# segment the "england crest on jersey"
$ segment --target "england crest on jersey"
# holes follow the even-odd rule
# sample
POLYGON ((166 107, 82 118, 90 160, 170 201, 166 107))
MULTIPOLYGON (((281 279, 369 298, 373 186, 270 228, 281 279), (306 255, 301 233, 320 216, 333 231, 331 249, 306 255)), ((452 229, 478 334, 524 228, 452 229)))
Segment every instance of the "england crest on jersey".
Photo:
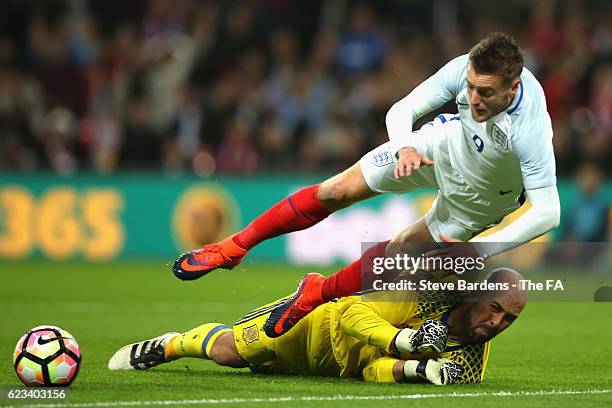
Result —
POLYGON ((494 144, 495 148, 500 150, 507 151, 508 149, 508 138, 506 134, 495 124, 494 123, 492 130, 492 137, 494 144))
POLYGON ((378 167, 382 167, 387 165, 393 163, 393 157, 392 153, 388 150, 387 149, 383 150, 377 149, 372 153, 371 160, 374 165, 378 167))

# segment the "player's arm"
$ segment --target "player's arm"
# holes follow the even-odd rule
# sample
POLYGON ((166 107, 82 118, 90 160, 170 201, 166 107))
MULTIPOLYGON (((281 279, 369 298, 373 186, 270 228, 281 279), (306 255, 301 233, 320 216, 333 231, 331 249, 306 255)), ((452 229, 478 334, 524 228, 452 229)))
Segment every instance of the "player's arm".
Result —
POLYGON ((369 382, 390 383, 401 383, 404 379, 403 369, 404 361, 392 357, 386 356, 384 357, 378 358, 370 362, 362 371, 362 375, 365 381, 369 382))
POLYGON ((416 303, 403 301, 382 301, 375 299, 370 299, 366 301, 360 301, 353 304, 344 311, 339 319, 340 330, 349 335, 354 337, 363 342, 380 349, 384 350, 389 353, 404 352, 414 353, 432 349, 440 353, 446 347, 447 329, 445 325, 438 321, 428 320, 417 330, 409 328, 400 329, 396 328, 414 314, 416 303))
POLYGON ((432 76, 418 86, 404 98, 394 104, 389 110, 386 116, 386 124, 393 154, 400 158, 399 151, 410 146, 407 135, 411 133, 415 120, 441 106, 455 97, 460 90, 468 58, 467 54, 453 59, 432 76))
POLYGON ((429 382, 436 385, 447 385, 455 383, 462 376, 463 370, 461 366, 446 359, 429 359, 421 361, 415 360, 401 360, 386 356, 372 361, 362 371, 363 379, 369 382, 395 383, 421 381, 429 382))
MULTIPOLYGON (((530 204, 530 208, 516 220, 501 230, 485 237, 473 239, 477 251, 481 256, 488 257, 513 248, 541 236, 560 224, 560 203, 556 185, 555 160, 552 142, 553 133, 550 119, 547 113, 542 110, 538 120, 513 143, 512 147, 519 159, 525 193, 526 201, 530 204)), ((543 98, 538 104, 545 106, 543 98)))
POLYGON ((409 316, 414 313, 414 303, 404 302, 378 301, 376 300, 366 301, 361 301, 354 303, 343 312, 339 319, 339 327, 342 332, 354 337, 363 342, 390 353, 395 351, 394 341, 396 337, 401 330, 392 324, 392 322, 399 325, 401 312, 405 312, 409 316))
POLYGON ((506 227, 497 232, 481 238, 477 237, 472 240, 477 251, 483 257, 489 257, 518 246, 534 239, 557 227, 560 221, 560 202, 556 186, 552 186, 529 190, 525 190, 525 196, 527 201, 531 206, 524 214, 506 227))

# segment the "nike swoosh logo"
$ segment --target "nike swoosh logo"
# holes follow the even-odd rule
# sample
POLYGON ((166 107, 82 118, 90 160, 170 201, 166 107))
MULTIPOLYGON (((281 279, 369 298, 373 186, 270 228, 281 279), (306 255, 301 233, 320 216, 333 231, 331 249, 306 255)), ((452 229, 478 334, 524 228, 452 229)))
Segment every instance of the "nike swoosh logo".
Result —
POLYGON ((53 341, 56 341, 60 339, 71 339, 66 337, 61 337, 47 338, 39 337, 37 341, 39 345, 44 345, 49 343, 53 341))
POLYGON ((499 194, 501 195, 505 195, 512 192, 514 190, 510 190, 504 191, 505 190, 500 190, 499 194))
POLYGON ((281 316, 274 326, 274 332, 277 334, 282 334, 285 329, 284 325, 287 320, 291 318, 291 316, 295 313, 292 307, 292 303, 294 303, 294 300, 297 301, 297 299, 290 298, 288 302, 280 306, 281 308, 287 306, 287 307, 283 312, 281 316))
POLYGON ((281 334, 286 330, 285 325, 285 324, 290 317, 294 314, 292 310, 288 315, 286 315, 282 316, 280 320, 277 323, 274 328, 275 333, 277 334, 281 334))
POLYGON ((181 263, 181 268, 189 272, 197 272, 201 271, 206 268, 196 265, 193 265, 189 263, 188 258, 185 258, 181 263))

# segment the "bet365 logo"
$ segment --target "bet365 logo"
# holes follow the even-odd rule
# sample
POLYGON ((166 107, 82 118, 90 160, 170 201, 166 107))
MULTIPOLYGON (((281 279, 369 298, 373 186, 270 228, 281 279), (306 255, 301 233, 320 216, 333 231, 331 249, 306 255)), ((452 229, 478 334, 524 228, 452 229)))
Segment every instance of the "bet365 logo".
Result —
POLYGON ((30 255, 37 248, 46 256, 56 259, 65 259, 81 253, 86 259, 97 260, 109 259, 117 256, 123 247, 125 236, 124 227, 120 218, 124 203, 123 197, 118 190, 95 188, 81 192, 71 187, 56 187, 48 190, 39 196, 35 196, 27 189, 17 186, 0 188, 0 257, 13 258, 22 258, 30 255))

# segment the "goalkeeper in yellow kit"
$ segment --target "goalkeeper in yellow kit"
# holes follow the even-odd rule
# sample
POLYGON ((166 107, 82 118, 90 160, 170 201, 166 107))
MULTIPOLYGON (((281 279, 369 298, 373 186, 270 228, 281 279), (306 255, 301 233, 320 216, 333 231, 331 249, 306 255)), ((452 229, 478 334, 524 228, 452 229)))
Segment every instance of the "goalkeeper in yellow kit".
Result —
POLYGON ((183 357, 193 357, 210 359, 221 365, 238 368, 249 367, 255 372, 344 377, 361 377, 367 381, 382 382, 404 382, 425 380, 438 385, 479 382, 483 379, 490 347, 489 340, 504 330, 518 317, 526 302, 526 293, 516 287, 521 274, 509 269, 500 269, 487 276, 487 282, 506 283, 510 289, 503 291, 490 291, 462 302, 422 300, 417 292, 380 292, 343 298, 321 305, 299 322, 292 330, 277 338, 267 337, 262 326, 272 310, 285 298, 252 311, 236 322, 233 327, 215 323, 208 323, 184 333, 167 333, 156 338, 124 346, 113 355, 108 365, 111 370, 130 369, 145 369, 183 357))

